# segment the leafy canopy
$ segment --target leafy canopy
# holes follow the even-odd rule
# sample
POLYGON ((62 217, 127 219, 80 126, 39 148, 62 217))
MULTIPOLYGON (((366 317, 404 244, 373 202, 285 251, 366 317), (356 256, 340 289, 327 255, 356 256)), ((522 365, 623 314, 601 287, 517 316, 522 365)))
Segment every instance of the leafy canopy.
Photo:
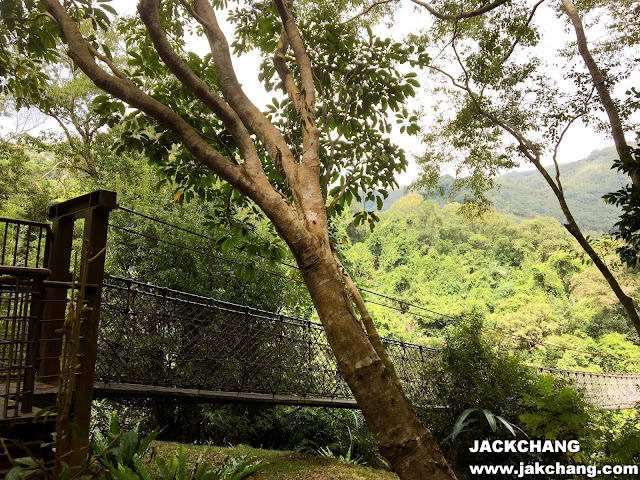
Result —
MULTIPOLYGON (((419 84, 412 69, 424 67, 430 61, 422 46, 407 45, 378 37, 364 22, 336 22, 335 11, 328 2, 307 2, 295 13, 311 60, 318 97, 316 119, 321 131, 321 181, 329 214, 339 213, 353 201, 382 203, 389 189, 398 186, 393 176, 407 167, 406 153, 391 141, 388 136, 394 127, 411 135, 419 133, 418 118, 406 106, 419 84)), ((128 79, 179 114, 215 148, 237 163, 243 163, 239 149, 226 127, 211 111, 199 102, 193 93, 168 72, 151 42, 146 29, 137 17, 119 18, 109 2, 65 1, 73 19, 85 28, 94 56, 103 61, 113 61, 128 79), (117 32, 118 40, 104 41, 103 31, 109 29, 117 32)), ((52 80, 47 66, 61 57, 59 46, 62 39, 53 22, 36 2, 11 0, 3 3, 0 37, 7 40, 0 51, 0 75, 4 92, 16 96, 18 107, 47 101, 46 87, 52 80)), ((220 197, 246 206, 248 200, 234 193, 181 146, 181 142, 173 132, 137 111, 126 109, 123 103, 106 95, 97 95, 91 108, 100 116, 100 122, 109 126, 122 125, 125 131, 119 149, 143 152, 175 186, 180 198, 189 199, 197 195, 209 199, 220 197)), ((266 115, 283 133, 294 155, 302 155, 301 121, 275 71, 272 58, 280 40, 281 22, 271 2, 255 2, 248 6, 241 4, 227 14, 235 29, 231 46, 237 56, 254 48, 260 52, 259 79, 275 96, 266 109, 266 115)), ((217 79, 210 54, 200 55, 189 50, 188 35, 202 36, 202 30, 192 21, 181 3, 168 1, 161 4, 161 18, 170 42, 192 70, 209 85, 217 90, 217 79)), ((275 188, 286 198, 293 199, 278 157, 273 159, 256 140, 262 165, 275 188)), ((355 222, 376 221, 374 212, 361 211, 355 218, 355 222)), ((288 61, 295 74, 296 62, 288 61)))

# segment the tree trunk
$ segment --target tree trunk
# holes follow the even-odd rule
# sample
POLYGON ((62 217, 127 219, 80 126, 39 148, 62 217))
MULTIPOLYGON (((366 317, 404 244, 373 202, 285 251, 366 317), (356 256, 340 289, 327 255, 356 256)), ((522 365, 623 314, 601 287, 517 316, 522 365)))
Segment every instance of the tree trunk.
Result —
POLYGON ((350 275, 334 253, 334 258, 337 264, 345 284, 350 293, 352 298, 358 309, 362 323, 368 336, 370 342, 387 369, 397 387, 403 392, 403 386, 391 359, 374 324, 373 319, 365 304, 363 299, 358 289, 350 275))
MULTIPOLYGON (((624 131, 617 107, 611 96, 604 76, 598 66, 589 49, 583 25, 576 7, 571 0, 562 0, 562 3, 573 26, 576 35, 578 50, 589 72, 596 90, 607 114, 610 122, 612 135, 619 158, 625 163, 633 162, 630 150, 625 139, 624 131)), ((629 173, 633 185, 637 186, 640 185, 640 173, 633 171, 629 173)))
POLYGON ((390 463, 394 471, 402 480, 451 479, 456 478, 432 436, 413 411, 409 403, 397 386, 370 342, 359 321, 353 317, 348 307, 349 300, 336 263, 329 246, 310 249, 291 247, 297 259, 307 286, 343 375, 353 394, 375 438, 380 451, 390 463))
POLYGON ((594 263, 605 279, 625 310, 632 325, 640 337, 640 318, 634 303, 633 299, 626 295, 613 274, 584 236, 569 208, 562 189, 553 180, 547 171, 541 164, 538 157, 532 161, 532 162, 548 183, 557 199, 567 222, 564 226, 567 230, 577 241, 594 263))
POLYGON ((578 242, 593 261, 596 266, 600 271, 605 279, 625 310, 630 320, 639 337, 640 335, 640 318, 632 298, 625 294, 615 277, 604 262, 595 251, 576 224, 572 216, 565 227, 578 242))

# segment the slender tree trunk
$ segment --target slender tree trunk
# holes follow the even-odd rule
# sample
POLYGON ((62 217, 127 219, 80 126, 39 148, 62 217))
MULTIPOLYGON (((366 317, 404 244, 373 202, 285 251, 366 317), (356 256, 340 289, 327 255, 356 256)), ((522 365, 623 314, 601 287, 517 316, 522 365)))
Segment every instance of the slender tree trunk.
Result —
MULTIPOLYGON (((562 0, 562 3, 573 26, 576 35, 578 51, 582 57, 592 79, 593 83, 610 121, 612 135, 619 158, 625 163, 633 162, 630 150, 625 139, 624 131, 617 107, 611 96, 604 76, 598 66, 589 49, 583 25, 577 9, 572 0, 562 0)), ((633 185, 640 186, 640 173, 633 171, 629 173, 633 185)))
POLYGON ((564 226, 578 242, 593 261, 596 266, 600 271, 625 310, 632 324, 640 337, 640 318, 632 298, 625 294, 615 277, 604 262, 590 244, 576 224, 575 220, 571 216, 571 220, 564 226))
POLYGON ((562 189, 553 180, 545 168, 541 164, 538 158, 531 160, 550 186, 559 203, 567 222, 564 226, 567 230, 577 241, 594 263, 605 279, 625 310, 632 324, 640 337, 640 318, 632 298, 626 295, 615 277, 608 267, 593 248, 584 236, 570 210, 567 203, 562 189))

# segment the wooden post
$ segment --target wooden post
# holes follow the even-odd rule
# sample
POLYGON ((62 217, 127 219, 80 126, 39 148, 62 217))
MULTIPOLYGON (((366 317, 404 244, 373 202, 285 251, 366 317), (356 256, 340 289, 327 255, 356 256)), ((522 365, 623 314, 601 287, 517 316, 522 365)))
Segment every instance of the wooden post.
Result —
MULTIPOLYGON (((86 436, 72 435, 71 448, 80 463, 86 456, 84 449, 88 447, 87 437, 89 432, 97 347, 102 285, 104 277, 104 273, 109 213, 115 205, 115 192, 112 200, 113 207, 103 206, 98 206, 90 210, 85 218, 84 231, 84 244, 82 256, 83 260, 82 264, 86 271, 81 273, 81 278, 86 279, 86 283, 92 287, 86 287, 85 300, 88 309, 81 326, 80 361, 80 371, 77 379, 73 414, 74 422, 86 436)), ((79 462, 72 459, 71 464, 76 466, 79 462)))
MULTIPOLYGON (((63 327, 66 309, 67 291, 61 288, 46 288, 45 293, 46 303, 44 308, 41 331, 38 376, 39 381, 49 383, 57 383, 60 370, 59 360, 62 344, 60 329, 63 327)), ((69 271, 73 237, 73 230, 75 219, 70 217, 49 218, 53 221, 51 239, 47 256, 48 260, 46 266, 51 272, 49 280, 54 281, 67 282, 71 279, 69 271)))
MULTIPOLYGON (((115 192, 99 190, 53 206, 49 210, 49 218, 53 223, 53 234, 48 257, 52 280, 66 282, 71 279, 69 271, 72 247, 74 222, 79 219, 84 219, 83 246, 81 262, 82 270, 77 277, 86 280, 85 301, 86 308, 81 327, 81 341, 79 347, 80 364, 73 401, 73 423, 79 427, 71 432, 71 436, 56 447, 71 453, 67 462, 73 467, 78 467, 87 456, 89 429, 97 347, 101 294, 103 280, 109 215, 110 211, 117 208, 115 192)), ((62 347, 61 334, 55 331, 62 328, 65 316, 67 293, 66 289, 52 287, 47 290, 47 306, 44 313, 42 336, 41 361, 38 377, 51 382, 57 381, 60 373, 59 359, 62 347)))

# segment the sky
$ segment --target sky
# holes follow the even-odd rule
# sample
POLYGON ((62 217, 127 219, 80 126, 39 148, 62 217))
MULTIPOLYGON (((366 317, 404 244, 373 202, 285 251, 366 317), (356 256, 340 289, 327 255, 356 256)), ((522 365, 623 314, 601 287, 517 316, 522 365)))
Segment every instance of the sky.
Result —
MULTIPOLYGON (((568 132, 559 150, 558 158, 562 163, 579 160, 589 155, 592 151, 610 146, 614 143, 608 136, 576 122, 568 132)), ((270 102, 275 93, 265 91, 257 78, 258 72, 259 56, 255 51, 244 54, 239 58, 234 57, 234 64, 238 76, 250 98, 260 107, 270 102)), ((570 32, 566 31, 561 20, 557 19, 550 9, 540 9, 536 19, 543 32, 539 50, 552 52, 572 38, 570 32)), ((376 34, 383 36, 391 36, 399 41, 406 32, 416 32, 423 28, 428 19, 426 11, 416 11, 407 1, 405 5, 398 13, 394 25, 389 28, 380 27, 376 34)), ((397 179, 400 185, 408 185, 417 178, 419 170, 412 156, 420 154, 423 149, 419 138, 393 132, 391 138, 409 153, 410 164, 406 172, 398 175, 397 179)), ((429 121, 433 99, 421 88, 409 106, 424 106, 424 123, 429 121)), ((136 2, 129 0, 112 0, 111 4, 121 14, 134 14, 136 2)), ((204 38, 191 37, 187 47, 198 53, 207 53, 208 46, 204 38)), ((221 16, 220 23, 228 38, 232 38, 232 28, 221 16)), ((417 72, 423 84, 429 82, 429 72, 417 72)), ((54 124, 49 121, 34 129, 55 128, 54 124)), ((453 166, 443 168, 443 173, 453 173, 453 166)), ((527 170, 533 168, 525 163, 518 170, 527 170)), ((627 89, 633 79, 618 89, 623 91, 627 89)), ((543 163, 551 163, 550 157, 543 163)), ((558 70, 559 78, 562 72, 558 70)), ((7 130, 8 124, 3 130, 7 130)))

